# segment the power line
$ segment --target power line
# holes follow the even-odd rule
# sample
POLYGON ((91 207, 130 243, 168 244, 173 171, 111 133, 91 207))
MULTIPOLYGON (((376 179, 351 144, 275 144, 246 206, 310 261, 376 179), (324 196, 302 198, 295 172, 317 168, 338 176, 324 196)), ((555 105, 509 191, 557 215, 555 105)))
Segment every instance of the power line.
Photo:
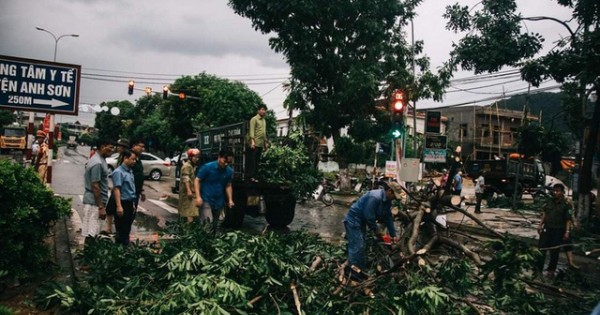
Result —
MULTIPOLYGON (((127 74, 140 75, 163 76, 172 77, 191 76, 190 74, 186 74, 178 73, 180 74, 167 73, 163 73, 141 72, 134 72, 130 71, 116 70, 96 68, 87 68, 87 67, 83 70, 88 70, 106 72, 120 73, 127 74)), ((240 77, 263 76, 274 76, 289 75, 286 73, 275 73, 271 74, 241 74, 221 75, 218 76, 233 77, 240 77)))
MULTIPOLYGON (((423 110, 423 111, 435 109, 441 109, 457 107, 489 101, 503 99, 515 96, 530 94, 536 94, 556 89, 561 87, 561 85, 555 85, 547 87, 541 88, 523 93, 504 93, 502 97, 490 97, 471 101, 460 103, 454 104, 435 107, 429 107, 423 110)), ((521 90, 528 88, 518 89, 521 90)))

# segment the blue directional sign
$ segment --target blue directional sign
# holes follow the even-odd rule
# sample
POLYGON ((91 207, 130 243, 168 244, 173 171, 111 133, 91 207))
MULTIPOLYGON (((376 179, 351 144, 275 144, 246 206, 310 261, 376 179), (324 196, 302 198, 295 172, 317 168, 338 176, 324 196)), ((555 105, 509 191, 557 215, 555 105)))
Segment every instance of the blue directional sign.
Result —
POLYGON ((78 115, 79 91, 81 72, 81 66, 75 65, 20 58, 0 55, 0 109, 7 109, 73 115, 78 115))

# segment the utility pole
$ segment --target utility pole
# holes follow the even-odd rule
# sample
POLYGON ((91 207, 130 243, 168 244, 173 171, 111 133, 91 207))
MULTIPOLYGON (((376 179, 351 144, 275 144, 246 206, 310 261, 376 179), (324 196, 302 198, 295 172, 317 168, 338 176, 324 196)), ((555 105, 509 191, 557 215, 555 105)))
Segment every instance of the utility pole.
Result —
MULTIPOLYGON (((52 165, 54 141, 55 115, 51 113, 50 118, 48 137, 48 152, 47 173, 46 175, 47 183, 52 183, 52 165)), ((53 61, 56 62, 57 50, 59 40, 65 37, 79 37, 79 34, 64 34, 57 37, 55 34, 47 30, 36 25, 36 30, 48 33, 53 37, 55 42, 54 49, 53 61)), ((33 134, 34 112, 31 112, 29 118, 29 129, 30 127, 33 134)), ((31 155, 30 150, 28 155, 31 155)))

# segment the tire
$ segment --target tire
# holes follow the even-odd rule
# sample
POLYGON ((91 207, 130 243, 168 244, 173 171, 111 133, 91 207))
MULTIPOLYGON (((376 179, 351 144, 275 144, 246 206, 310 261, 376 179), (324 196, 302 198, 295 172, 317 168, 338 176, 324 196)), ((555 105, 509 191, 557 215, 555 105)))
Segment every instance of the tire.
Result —
POLYGON ((155 181, 159 181, 161 178, 162 174, 160 170, 156 169, 155 169, 150 172, 150 179, 154 180, 155 181))
POLYGON ((334 202, 334 200, 331 194, 327 192, 323 194, 321 201, 327 206, 331 206, 334 202))
POLYGON ((246 201, 246 197, 244 193, 240 196, 234 195, 234 202, 235 206, 232 208, 225 207, 225 217, 222 223, 224 227, 237 229, 242 227, 242 225, 245 215, 246 201))
POLYGON ((295 213, 295 208, 296 202, 295 197, 290 193, 285 194, 275 195, 265 195, 264 198, 266 205, 266 210, 265 217, 270 226, 277 227, 285 227, 290 224, 293 220, 295 213))

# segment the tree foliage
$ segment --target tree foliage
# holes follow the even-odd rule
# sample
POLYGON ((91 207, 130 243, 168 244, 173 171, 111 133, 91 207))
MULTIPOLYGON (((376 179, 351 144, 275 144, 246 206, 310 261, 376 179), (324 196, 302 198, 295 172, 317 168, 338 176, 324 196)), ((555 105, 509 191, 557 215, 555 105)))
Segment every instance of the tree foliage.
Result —
MULTIPOLYGON (((420 0, 399 2, 394 0, 358 1, 337 0, 324 2, 316 0, 304 1, 295 0, 278 3, 266 0, 230 0, 229 5, 240 15, 249 18, 256 29, 266 34, 277 34, 270 39, 271 48, 285 56, 291 68, 291 78, 288 85, 289 93, 286 105, 303 111, 307 122, 325 136, 333 136, 336 143, 340 137, 340 129, 357 124, 370 129, 361 129, 362 133, 373 134, 372 140, 379 140, 384 131, 371 121, 376 118, 380 124, 389 124, 389 116, 380 114, 374 100, 389 95, 393 89, 400 88, 413 91, 411 98, 417 99, 433 92, 439 97, 444 82, 428 71, 428 58, 421 58, 415 61, 423 72, 416 87, 412 87, 413 77, 407 69, 413 56, 404 39, 404 29, 408 19, 414 15, 413 10, 420 0)), ((422 43, 415 44, 414 54, 421 52, 422 43)))
POLYGON ((13 111, 9 110, 0 109, 0 127, 3 126, 8 125, 15 121, 15 117, 14 116, 13 111))
MULTIPOLYGON (((304 232, 294 232, 278 234, 252 235, 238 231, 226 231, 213 234, 207 225, 170 223, 165 233, 171 239, 155 244, 139 243, 126 248, 100 238, 85 248, 81 259, 82 263, 93 267, 75 287, 50 286, 40 291, 42 307, 60 306, 62 310, 83 314, 215 314, 346 314, 469 314, 473 313, 510 314, 588 313, 596 302, 597 290, 593 286, 582 296, 590 300, 566 298, 561 294, 545 294, 535 292, 530 272, 539 253, 523 242, 508 238, 503 238, 477 246, 491 258, 479 265, 452 250, 442 247, 435 250, 436 254, 428 254, 426 249, 419 255, 399 255, 372 238, 367 239, 367 252, 372 262, 366 271, 371 276, 363 285, 356 286, 340 283, 337 276, 345 259, 343 246, 328 244, 314 235, 304 232), (373 296, 363 294, 366 286, 372 290, 373 296), (416 263, 427 256, 429 263, 416 263), (295 300, 293 290, 296 290, 299 304, 295 300)), ((455 240, 461 237, 457 234, 446 236, 455 240)))

